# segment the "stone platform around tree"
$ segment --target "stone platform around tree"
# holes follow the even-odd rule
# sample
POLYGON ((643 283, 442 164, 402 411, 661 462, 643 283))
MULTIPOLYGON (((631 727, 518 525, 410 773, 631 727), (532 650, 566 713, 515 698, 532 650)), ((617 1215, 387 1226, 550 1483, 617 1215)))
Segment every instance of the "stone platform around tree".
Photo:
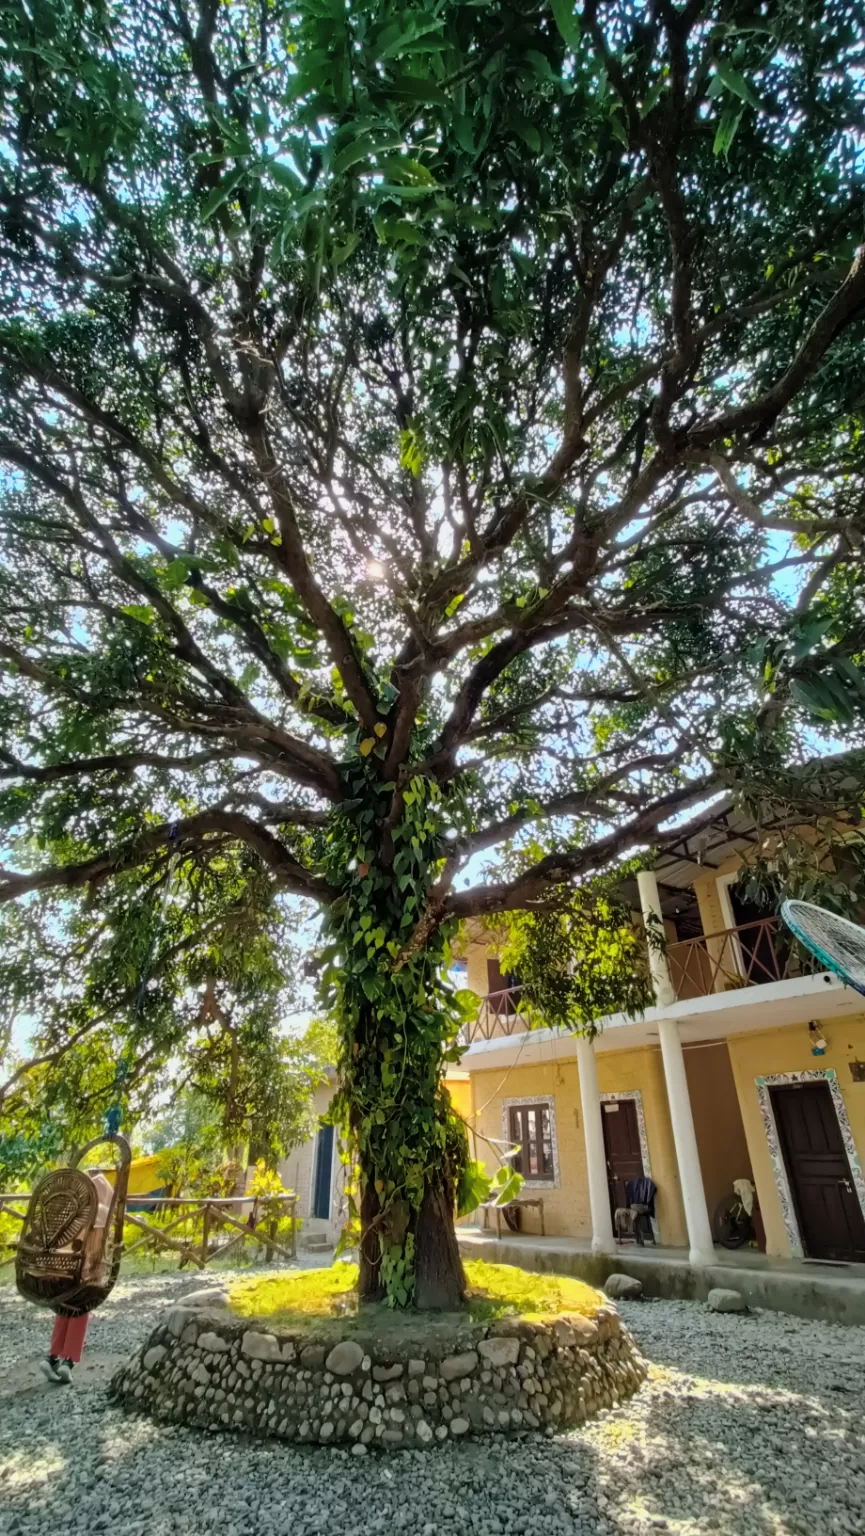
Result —
POLYGON ((537 1323, 510 1317, 479 1325, 454 1314, 403 1321, 389 1340, 358 1325, 336 1340, 331 1329, 325 1338, 218 1310, 175 1308, 112 1379, 110 1393, 116 1401, 159 1420, 300 1442, 350 1445, 359 1456, 371 1449, 419 1448, 462 1437, 569 1428, 633 1395, 647 1376, 647 1367, 613 1305, 606 1305, 593 1317, 563 1316, 537 1323))

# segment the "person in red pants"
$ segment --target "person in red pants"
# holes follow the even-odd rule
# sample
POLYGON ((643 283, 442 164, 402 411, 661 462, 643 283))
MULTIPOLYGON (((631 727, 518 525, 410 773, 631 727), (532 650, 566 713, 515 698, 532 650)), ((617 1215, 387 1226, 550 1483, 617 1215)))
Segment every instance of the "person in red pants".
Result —
POLYGON ((71 1318, 59 1316, 55 1320, 48 1357, 40 1363, 40 1368, 49 1381, 59 1384, 70 1384, 73 1366, 81 1361, 90 1315, 85 1314, 79 1317, 71 1318))
MULTIPOLYGON (((86 1313, 78 1317, 57 1316, 52 1333, 49 1355, 40 1364, 40 1368, 48 1380, 56 1384, 70 1384, 73 1367, 81 1361, 90 1315, 86 1313)), ((82 1282, 89 1283, 100 1280, 103 1273, 106 1229, 113 1192, 112 1187, 99 1169, 89 1174, 96 1188, 97 1200, 97 1213, 85 1245, 85 1258, 82 1273, 82 1282)))

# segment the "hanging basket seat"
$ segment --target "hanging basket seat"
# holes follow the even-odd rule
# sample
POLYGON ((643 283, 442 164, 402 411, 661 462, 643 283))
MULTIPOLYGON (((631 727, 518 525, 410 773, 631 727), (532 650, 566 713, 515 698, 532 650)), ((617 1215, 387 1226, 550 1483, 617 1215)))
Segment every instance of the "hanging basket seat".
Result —
POLYGON ((71 1165, 43 1176, 32 1193, 16 1253, 16 1282, 19 1293, 27 1300, 65 1317, 77 1317, 96 1309, 111 1293, 119 1272, 131 1152, 128 1141, 122 1135, 104 1135, 88 1143, 72 1158, 71 1165), (87 1152, 109 1141, 119 1149, 120 1158, 105 1227, 95 1227, 98 1210, 97 1190, 92 1179, 78 1166, 87 1152))

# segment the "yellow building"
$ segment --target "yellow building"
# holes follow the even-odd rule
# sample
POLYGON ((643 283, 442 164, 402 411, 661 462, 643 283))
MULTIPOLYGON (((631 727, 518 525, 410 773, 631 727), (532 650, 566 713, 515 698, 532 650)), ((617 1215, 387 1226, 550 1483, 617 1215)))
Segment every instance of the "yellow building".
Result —
MULTIPOLYGON (((495 946, 479 931, 470 932, 465 953, 467 985, 482 997, 476 1022, 466 1028, 462 1068, 470 1077, 470 1113, 478 1155, 492 1167, 515 1144, 528 1198, 542 1199, 545 1233, 587 1239, 595 1253, 614 1252, 613 1210, 624 1203, 626 1183, 647 1176, 656 1184, 655 1235, 660 1244, 688 1248, 694 1266, 713 1261, 712 1215, 738 1179, 749 1179, 757 1189, 757 1238, 771 1256, 865 1263, 865 1000, 834 977, 798 960, 780 919, 751 907, 736 886, 754 829, 726 807, 720 832, 683 841, 624 889, 634 908, 663 920, 668 948, 647 952, 657 1003, 636 1020, 620 1015, 602 1020, 594 1044, 555 1030, 528 1030, 520 1012, 519 987, 502 974, 495 946)), ((528 1207, 519 1213, 523 1232, 539 1231, 540 1211, 528 1207)))

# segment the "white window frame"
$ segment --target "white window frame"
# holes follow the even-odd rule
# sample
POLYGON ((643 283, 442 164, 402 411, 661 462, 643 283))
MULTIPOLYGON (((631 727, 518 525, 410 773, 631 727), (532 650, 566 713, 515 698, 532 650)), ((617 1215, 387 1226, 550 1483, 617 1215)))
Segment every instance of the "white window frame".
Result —
POLYGON ((539 1105, 546 1106, 549 1110, 553 1163, 553 1178, 532 1178, 524 1177, 523 1187, 527 1189, 548 1189, 560 1187, 560 1169, 554 1095, 546 1094, 535 1094, 526 1096, 502 1099, 502 1134, 506 1145, 511 1148, 514 1144, 510 1134, 510 1108, 539 1105))

